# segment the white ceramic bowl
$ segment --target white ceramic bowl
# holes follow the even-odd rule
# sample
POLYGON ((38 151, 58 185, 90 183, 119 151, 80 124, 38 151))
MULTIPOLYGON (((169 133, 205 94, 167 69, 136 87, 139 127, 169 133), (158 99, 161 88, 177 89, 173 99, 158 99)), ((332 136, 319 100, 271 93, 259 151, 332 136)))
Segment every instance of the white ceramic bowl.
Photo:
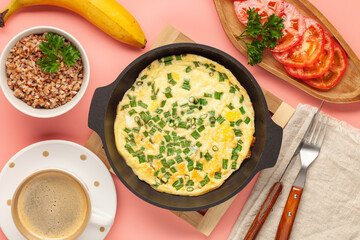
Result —
POLYGON ((0 85, 3 92, 6 97, 11 104, 20 111, 28 115, 35 117, 42 118, 46 118, 55 117, 65 113, 74 107, 80 100, 84 94, 88 85, 90 72, 90 67, 88 59, 84 49, 78 41, 70 34, 58 28, 49 26, 40 26, 36 27, 30 28, 21 32, 14 37, 9 42, 5 47, 0 57, 0 85), (63 36, 74 45, 79 52, 83 63, 84 71, 83 81, 80 89, 76 95, 72 99, 72 100, 63 105, 60 106, 53 109, 40 109, 29 106, 24 102, 14 96, 13 92, 7 84, 6 65, 5 66, 9 53, 10 53, 10 49, 14 47, 16 43, 24 37, 33 34, 41 34, 45 32, 50 32, 58 34, 63 36))

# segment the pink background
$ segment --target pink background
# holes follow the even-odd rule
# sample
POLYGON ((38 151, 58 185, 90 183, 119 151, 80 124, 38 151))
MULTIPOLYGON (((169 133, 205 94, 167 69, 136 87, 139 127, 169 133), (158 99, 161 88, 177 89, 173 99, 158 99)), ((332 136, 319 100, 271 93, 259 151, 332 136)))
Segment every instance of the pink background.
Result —
MULTIPOLYGON (((39 141, 51 139, 62 139, 84 144, 92 132, 87 126, 88 111, 93 93, 96 88, 111 83, 126 66, 134 59, 148 50, 166 24, 172 25, 197 42, 218 48, 230 54, 246 65, 247 59, 238 52, 228 39, 220 23, 213 1, 207 0, 183 0, 179 1, 159 0, 140 0, 132 1, 118 0, 139 22, 147 38, 148 42, 145 49, 137 49, 118 42, 108 36, 81 17, 67 10, 55 7, 43 6, 24 9, 13 15, 6 24, 6 28, 0 29, 0 51, 2 51, 7 42, 20 31, 34 26, 47 25, 58 27, 67 31, 79 40, 87 52, 91 67, 91 76, 89 85, 85 95, 76 107, 62 116, 50 119, 37 119, 23 114, 14 108, 5 98, 1 91, 0 96, 0 170, 13 155, 24 147, 39 141)), ((158 240, 209 239, 227 239, 234 224, 253 186, 254 181, 241 192, 208 238, 181 219, 166 210, 151 205, 139 199, 124 187, 115 176, 114 181, 117 189, 118 203, 117 213, 113 227, 106 239, 154 239, 158 240)), ((334 25, 353 49, 360 57, 360 32, 357 24, 360 2, 356 0, 310 0, 334 25)), ((294 107, 299 103, 305 103, 317 106, 320 101, 276 77, 259 67, 247 67, 261 85, 275 94, 294 107)), ((323 111, 360 129, 360 102, 348 104, 337 104, 325 103, 323 111)), ((10 0, 1 0, 0 9, 4 8, 10 0)), ((6 238, 0 230, 0 240, 6 238)))

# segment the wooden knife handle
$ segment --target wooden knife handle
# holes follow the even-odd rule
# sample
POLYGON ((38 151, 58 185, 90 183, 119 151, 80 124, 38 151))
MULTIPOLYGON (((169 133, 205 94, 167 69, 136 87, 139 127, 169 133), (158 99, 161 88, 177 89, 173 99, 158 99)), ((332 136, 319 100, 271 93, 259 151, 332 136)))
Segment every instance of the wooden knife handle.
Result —
POLYGON ((282 189, 282 183, 280 182, 276 182, 270 190, 266 199, 262 205, 250 228, 249 229, 244 239, 245 240, 254 240, 256 237, 266 219, 270 212, 270 211, 275 203, 282 189))
POLYGON ((297 210, 303 190, 303 188, 295 186, 292 186, 292 188, 288 197, 278 228, 277 233, 275 240, 284 240, 289 239, 290 233, 291 235, 291 230, 294 222, 297 210))

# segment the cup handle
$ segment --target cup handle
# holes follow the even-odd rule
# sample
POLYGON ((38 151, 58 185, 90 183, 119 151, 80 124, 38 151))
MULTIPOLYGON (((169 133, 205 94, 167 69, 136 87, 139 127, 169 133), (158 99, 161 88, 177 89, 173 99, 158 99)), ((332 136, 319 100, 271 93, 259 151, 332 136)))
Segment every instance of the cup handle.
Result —
POLYGON ((88 225, 91 225, 98 228, 99 229, 102 227, 106 228, 105 229, 111 226, 114 220, 112 216, 110 216, 99 209, 93 208, 91 212, 91 217, 90 217, 88 225))

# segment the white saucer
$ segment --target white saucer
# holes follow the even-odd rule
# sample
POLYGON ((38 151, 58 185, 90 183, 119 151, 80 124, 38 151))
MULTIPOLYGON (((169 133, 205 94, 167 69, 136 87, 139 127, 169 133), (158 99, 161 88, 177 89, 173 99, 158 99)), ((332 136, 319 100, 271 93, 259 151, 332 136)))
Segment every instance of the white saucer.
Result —
POLYGON ((97 156, 85 147, 72 142, 60 140, 50 140, 36 143, 25 148, 20 151, 12 157, 0 173, 0 227, 8 239, 25 240, 23 236, 18 230, 13 221, 11 213, 11 200, 18 185, 28 176, 35 172, 45 169, 58 169, 66 171, 73 174, 85 184, 90 196, 91 204, 91 215, 88 225, 78 239, 81 240, 95 240, 104 239, 108 233, 114 221, 117 205, 117 199, 115 186, 112 178, 107 168, 97 156))

